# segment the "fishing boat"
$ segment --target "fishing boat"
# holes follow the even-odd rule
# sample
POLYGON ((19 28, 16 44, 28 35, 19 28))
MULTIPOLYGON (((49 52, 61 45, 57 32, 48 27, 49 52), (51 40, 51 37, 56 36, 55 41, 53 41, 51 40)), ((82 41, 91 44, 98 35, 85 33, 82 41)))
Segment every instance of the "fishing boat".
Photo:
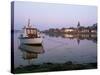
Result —
POLYGON ((41 38, 40 33, 38 29, 37 28, 33 28, 31 24, 30 26, 30 18, 28 21, 28 25, 26 26, 24 26, 23 30, 23 34, 21 34, 20 39, 20 43, 23 44, 31 44, 36 45, 34 44, 38 45, 41 45, 42 43, 42 36, 41 38))

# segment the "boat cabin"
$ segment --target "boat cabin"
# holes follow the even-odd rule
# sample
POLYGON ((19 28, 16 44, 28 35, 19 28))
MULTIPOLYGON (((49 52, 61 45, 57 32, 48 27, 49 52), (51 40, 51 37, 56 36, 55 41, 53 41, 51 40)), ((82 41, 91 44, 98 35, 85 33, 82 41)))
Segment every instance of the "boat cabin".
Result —
POLYGON ((37 33, 37 29, 35 28, 26 28, 26 32, 27 36, 31 38, 31 37, 36 38, 38 37, 37 33))
POLYGON ((40 32, 35 28, 33 28, 30 24, 30 20, 28 20, 28 23, 27 28, 25 25, 24 28, 23 27, 25 37, 31 38, 35 38, 39 37, 38 33, 40 32))

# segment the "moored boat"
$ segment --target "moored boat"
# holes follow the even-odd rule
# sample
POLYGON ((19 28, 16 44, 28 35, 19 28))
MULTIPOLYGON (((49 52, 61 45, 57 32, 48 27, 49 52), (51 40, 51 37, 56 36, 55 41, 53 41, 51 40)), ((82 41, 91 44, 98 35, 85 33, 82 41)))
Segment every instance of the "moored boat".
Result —
POLYGON ((27 28, 25 25, 23 29, 23 34, 21 34, 20 39, 20 43, 23 44, 42 44, 42 36, 41 38, 40 33, 38 29, 37 28, 33 28, 30 24, 30 20, 28 20, 28 23, 27 28))

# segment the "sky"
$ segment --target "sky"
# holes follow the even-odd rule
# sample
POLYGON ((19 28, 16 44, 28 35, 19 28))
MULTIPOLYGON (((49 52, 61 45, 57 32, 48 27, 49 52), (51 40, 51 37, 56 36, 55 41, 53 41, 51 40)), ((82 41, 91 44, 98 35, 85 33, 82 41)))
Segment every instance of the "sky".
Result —
POLYGON ((19 1, 15 1, 14 4, 14 29, 19 30, 20 30, 25 26, 28 24, 28 19, 30 19, 30 22, 32 26, 40 30, 45 30, 51 28, 61 28, 66 27, 64 28, 71 27, 77 27, 78 21, 79 21, 81 26, 91 26, 95 23, 97 23, 97 7, 95 6, 79 5, 62 4, 48 3, 43 3, 29 2, 19 1))

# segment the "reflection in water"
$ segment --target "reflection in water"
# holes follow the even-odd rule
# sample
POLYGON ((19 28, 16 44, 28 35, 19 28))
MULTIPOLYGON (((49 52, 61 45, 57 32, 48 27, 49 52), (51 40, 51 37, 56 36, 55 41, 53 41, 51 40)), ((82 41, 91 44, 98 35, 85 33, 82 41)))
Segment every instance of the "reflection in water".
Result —
POLYGON ((42 45, 32 45, 22 44, 19 46, 19 50, 20 49, 22 53, 22 57, 24 60, 28 60, 28 63, 31 64, 31 60, 36 59, 38 58, 38 54, 44 53, 44 50, 42 45))
POLYGON ((78 46, 80 43, 80 39, 77 39, 78 46))
POLYGON ((59 34, 55 33, 57 34, 54 33, 50 34, 52 33, 48 34, 50 33, 46 34, 47 35, 49 35, 51 37, 59 37, 66 38, 72 40, 73 39, 77 39, 77 43, 80 44, 80 41, 85 39, 93 41, 95 43, 97 43, 97 34, 59 34))
POLYGON ((35 64, 37 65, 50 62, 51 63, 64 63, 69 61, 73 61, 71 62, 79 64, 84 63, 93 63, 97 62, 97 46, 96 41, 97 43, 97 36, 93 34, 89 35, 84 35, 86 34, 82 35, 76 34, 77 35, 66 34, 62 34, 58 36, 58 33, 56 37, 55 36, 55 35, 51 37, 52 36, 48 34, 48 35, 43 34, 43 36, 46 38, 43 38, 43 41, 41 46, 29 45, 24 44, 20 44, 20 40, 17 38, 19 37, 21 33, 19 31, 18 33, 14 33, 14 67, 16 68, 21 66, 22 68, 22 66, 35 65, 35 64), (45 54, 44 52, 45 49, 45 54))
POLYGON ((67 34, 63 34, 63 36, 61 37, 66 38, 73 39, 77 39, 77 43, 79 44, 81 40, 84 40, 85 39, 93 41, 95 43, 97 43, 97 35, 95 34, 75 34, 73 35, 69 34, 71 35, 67 34), (67 35, 67 36, 66 37, 66 35, 67 35))

